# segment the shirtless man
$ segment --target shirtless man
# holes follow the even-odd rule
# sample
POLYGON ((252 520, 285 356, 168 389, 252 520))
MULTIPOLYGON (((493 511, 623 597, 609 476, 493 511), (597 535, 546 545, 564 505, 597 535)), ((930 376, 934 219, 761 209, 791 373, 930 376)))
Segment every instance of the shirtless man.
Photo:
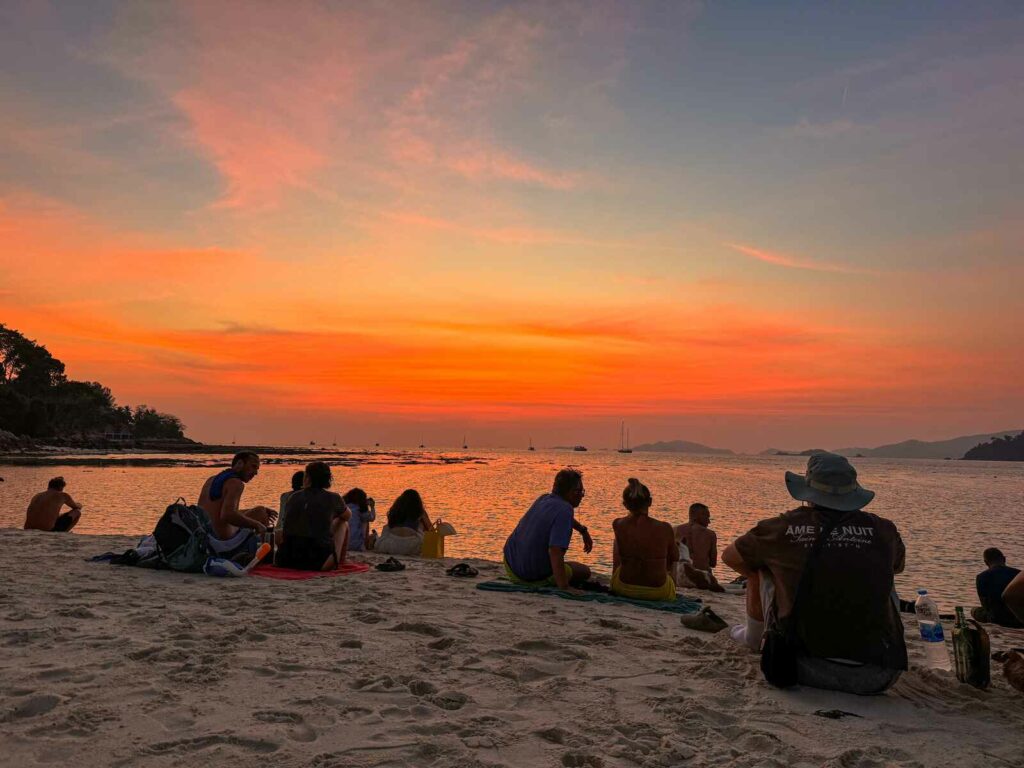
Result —
POLYGON ((36 494, 31 500, 27 510, 24 530, 30 529, 57 532, 68 532, 79 522, 82 505, 76 502, 64 490, 66 484, 63 477, 55 477, 49 481, 47 490, 36 494), (60 514, 64 505, 70 506, 70 511, 60 514))
POLYGON ((685 546, 689 554, 689 563, 686 557, 681 558, 684 584, 717 592, 724 591, 715 578, 711 570, 717 565, 717 534, 709 528, 710 520, 709 508, 701 503, 693 503, 689 509, 689 522, 675 527, 675 538, 681 546, 685 546))
POLYGON ((652 519, 648 514, 652 499, 649 489, 635 478, 631 478, 623 493, 623 504, 630 513, 613 521, 615 540, 613 551, 613 576, 610 589, 614 594, 635 599, 670 601, 675 600, 676 590, 672 575, 679 553, 671 524, 652 519))
POLYGON ((246 484, 258 474, 260 461, 257 453, 242 450, 233 457, 231 467, 206 480, 201 491, 198 504, 209 516, 215 537, 210 540, 210 545, 220 556, 231 558, 244 552, 254 554, 260 543, 260 537, 277 517, 277 511, 263 506, 257 506, 247 509, 240 509, 240 502, 246 484))

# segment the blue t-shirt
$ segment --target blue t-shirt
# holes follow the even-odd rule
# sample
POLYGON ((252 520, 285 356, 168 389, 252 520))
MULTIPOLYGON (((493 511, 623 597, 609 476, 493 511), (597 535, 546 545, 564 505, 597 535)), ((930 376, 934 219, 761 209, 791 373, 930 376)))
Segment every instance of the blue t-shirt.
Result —
POLYGON ((572 524, 574 520, 574 510, 571 504, 559 496, 546 493, 537 499, 523 517, 507 540, 504 547, 504 559, 513 573, 523 581, 537 581, 553 576, 548 547, 568 549, 572 534, 572 524))
POLYGON ((351 513, 351 517, 349 523, 349 538, 348 551, 352 552, 359 551, 363 551, 365 542, 366 526, 376 518, 374 510, 370 509, 364 514, 356 504, 346 504, 351 513))

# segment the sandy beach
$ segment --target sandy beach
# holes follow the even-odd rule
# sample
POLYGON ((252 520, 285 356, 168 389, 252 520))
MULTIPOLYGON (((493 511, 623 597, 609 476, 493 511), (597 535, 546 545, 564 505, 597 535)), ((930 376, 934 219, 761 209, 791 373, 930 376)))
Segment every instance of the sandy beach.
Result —
MULTIPOLYGON (((475 581, 498 576, 498 564, 475 560, 481 579, 454 579, 443 574, 452 561, 409 561, 409 569, 291 583, 259 578, 229 580, 87 563, 87 556, 129 548, 134 539, 118 536, 56 535, 2 529, 0 536, 0 760, 4 765, 171 766, 267 764, 287 768, 294 766, 671 766, 1024 766, 1024 701, 994 669, 992 690, 984 693, 958 683, 950 673, 911 669, 887 696, 862 698, 807 689, 779 692, 762 681, 755 656, 733 644, 725 632, 712 636, 684 629, 677 616, 627 606, 580 604, 552 597, 487 593, 474 589, 475 581), (813 713, 834 708, 859 715, 829 720, 813 713)), ((743 609, 739 596, 704 596, 725 619, 738 621, 743 609)), ((992 649, 1024 644, 1024 632, 995 631, 992 649)), ((921 660, 920 648, 910 641, 912 666, 921 660)))

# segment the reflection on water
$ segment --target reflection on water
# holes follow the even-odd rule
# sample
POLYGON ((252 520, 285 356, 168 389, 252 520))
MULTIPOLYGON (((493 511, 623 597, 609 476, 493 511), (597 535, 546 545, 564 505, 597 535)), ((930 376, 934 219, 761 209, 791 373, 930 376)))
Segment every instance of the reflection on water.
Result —
MULTIPOLYGON (((371 463, 342 462, 335 466, 335 491, 359 485, 375 498, 380 516, 403 489, 415 486, 422 494, 431 517, 451 521, 461 535, 447 540, 446 555, 498 559, 505 537, 535 497, 548 490, 556 470, 568 465, 583 470, 588 495, 577 514, 595 536, 595 552, 584 556, 575 537, 570 556, 610 572, 612 519, 622 513, 621 492, 629 476, 637 476, 650 487, 655 500, 651 515, 675 524, 685 521, 689 503, 699 500, 709 505, 721 547, 762 518, 796 506, 785 490, 783 472, 803 470, 804 459, 797 457, 732 457, 603 452, 575 453, 568 451, 474 451, 469 461, 446 461, 437 454, 378 455, 371 463)), ((896 580, 901 593, 926 586, 948 611, 954 603, 975 604, 974 575, 983 568, 980 554, 988 545, 1003 548, 1012 566, 1024 562, 1024 532, 1020 513, 1024 496, 1024 464, 856 459, 862 483, 878 493, 869 510, 891 518, 898 525, 908 548, 907 572, 896 580)), ((0 527, 21 527, 27 500, 55 474, 64 474, 70 495, 85 506, 79 533, 149 533, 162 510, 180 495, 193 503, 210 469, 202 466, 140 467, 2 467, 0 474, 0 527)), ((244 504, 276 505, 280 493, 290 487, 290 476, 302 463, 294 457, 281 457, 282 463, 267 463, 245 491, 244 504)), ((452 453, 447 459, 467 459, 471 454, 452 453)))

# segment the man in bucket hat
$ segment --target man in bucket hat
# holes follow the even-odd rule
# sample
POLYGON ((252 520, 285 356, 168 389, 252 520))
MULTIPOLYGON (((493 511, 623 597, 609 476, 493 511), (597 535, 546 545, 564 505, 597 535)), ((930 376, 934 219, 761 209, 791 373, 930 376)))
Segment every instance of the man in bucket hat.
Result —
POLYGON ((893 522, 862 510, 874 497, 874 493, 860 486, 855 468, 842 456, 824 452, 810 456, 804 476, 787 471, 785 481, 789 493, 804 504, 777 517, 763 520, 727 548, 721 559, 730 567, 747 577, 747 625, 734 628, 732 637, 758 651, 766 624, 786 628, 800 584, 799 609, 792 626, 800 650, 796 674, 801 685, 865 694, 882 692, 892 685, 908 665, 903 630, 894 596, 894 574, 903 571, 906 550, 893 522), (820 534, 826 536, 803 581, 809 554, 820 534))

